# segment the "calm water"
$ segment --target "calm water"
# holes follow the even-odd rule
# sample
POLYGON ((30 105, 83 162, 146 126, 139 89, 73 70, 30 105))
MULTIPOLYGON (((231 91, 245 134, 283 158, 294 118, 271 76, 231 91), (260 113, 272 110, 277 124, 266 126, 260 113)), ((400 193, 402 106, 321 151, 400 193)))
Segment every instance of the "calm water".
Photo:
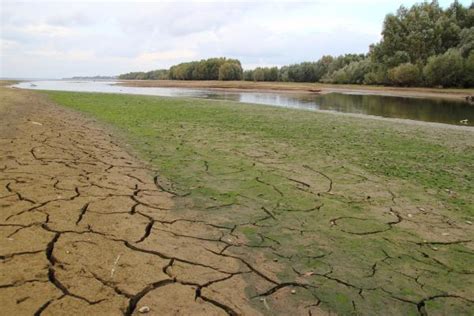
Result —
POLYGON ((154 88, 126 87, 113 85, 117 82, 95 81, 68 81, 58 80, 56 81, 42 81, 22 82, 14 86, 19 88, 49 90, 92 92, 101 92, 135 94, 175 97, 186 97, 237 101, 245 103, 251 103, 320 111, 330 111, 361 114, 391 118, 398 118, 459 125, 461 120, 468 120, 468 125, 474 126, 474 105, 461 101, 425 99, 357 94, 345 94, 335 93, 324 95, 245 92, 230 92, 201 89, 179 88, 154 88))

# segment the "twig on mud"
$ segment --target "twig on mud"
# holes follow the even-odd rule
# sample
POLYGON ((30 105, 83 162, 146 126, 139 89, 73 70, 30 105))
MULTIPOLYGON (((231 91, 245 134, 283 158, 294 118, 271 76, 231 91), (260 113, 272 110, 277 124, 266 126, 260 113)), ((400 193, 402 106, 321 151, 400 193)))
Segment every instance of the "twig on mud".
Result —
POLYGON ((111 270, 111 277, 113 277, 116 269, 116 267, 121 256, 121 254, 119 254, 114 262, 113 266, 111 270))

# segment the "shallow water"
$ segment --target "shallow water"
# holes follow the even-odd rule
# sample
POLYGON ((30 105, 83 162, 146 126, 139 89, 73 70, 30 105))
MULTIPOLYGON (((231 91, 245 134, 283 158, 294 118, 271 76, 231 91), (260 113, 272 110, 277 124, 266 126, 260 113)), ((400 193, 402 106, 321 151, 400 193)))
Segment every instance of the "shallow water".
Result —
POLYGON ((186 97, 235 101, 245 103, 261 104, 300 109, 352 113, 390 118, 395 118, 460 125, 462 120, 468 120, 467 125, 474 126, 474 106, 466 102, 440 99, 428 99, 360 94, 348 94, 334 93, 322 95, 268 92, 244 92, 183 88, 131 87, 118 86, 112 81, 78 81, 52 80, 50 81, 40 81, 22 82, 14 86, 20 88, 46 90, 76 91, 83 92, 100 92, 151 95, 174 97, 186 97))

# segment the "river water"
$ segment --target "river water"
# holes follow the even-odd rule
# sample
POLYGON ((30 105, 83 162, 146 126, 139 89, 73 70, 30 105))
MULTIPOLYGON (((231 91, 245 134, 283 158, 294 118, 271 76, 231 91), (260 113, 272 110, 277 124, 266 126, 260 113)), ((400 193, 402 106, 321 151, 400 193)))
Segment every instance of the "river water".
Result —
POLYGON ((334 93, 322 95, 272 92, 234 91, 228 91, 204 89, 144 87, 127 87, 114 85, 118 82, 108 81, 85 81, 47 80, 39 81, 21 82, 14 87, 28 89, 91 92, 134 94, 174 97, 199 98, 221 100, 228 100, 240 102, 319 111, 326 111, 352 113, 390 118, 394 118, 459 125, 465 125, 474 126, 474 105, 470 105, 468 102, 451 100, 411 98, 362 94, 350 94, 334 93))

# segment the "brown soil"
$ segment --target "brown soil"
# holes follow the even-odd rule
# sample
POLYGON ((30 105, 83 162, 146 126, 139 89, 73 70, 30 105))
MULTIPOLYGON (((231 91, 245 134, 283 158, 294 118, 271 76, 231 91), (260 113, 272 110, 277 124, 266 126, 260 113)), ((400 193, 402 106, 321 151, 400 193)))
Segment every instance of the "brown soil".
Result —
POLYGON ((273 304, 277 313, 293 312, 316 315, 323 313, 317 307, 304 304, 286 303, 284 292, 291 289, 292 284, 279 284, 271 270, 271 263, 251 264, 237 255, 224 254, 232 233, 230 229, 202 221, 195 211, 173 211, 174 193, 164 191, 154 171, 126 151, 97 123, 74 112, 54 105, 39 94, 0 87, 0 221, 0 303, 2 315, 68 315, 79 314, 102 315, 135 315, 145 306, 150 308, 149 315, 189 314, 198 315, 243 314, 247 315, 260 314, 262 310, 254 306, 268 306, 264 299, 250 297, 279 288, 284 288, 273 304))
POLYGON ((440 98, 464 100, 466 96, 474 95, 474 89, 450 89, 428 88, 412 88, 390 87, 376 86, 354 85, 343 85, 312 83, 263 82, 233 81, 190 81, 168 80, 121 80, 119 85, 135 87, 176 87, 224 90, 247 91, 249 90, 263 92, 273 92, 277 91, 287 93, 311 93, 324 94, 337 92, 338 93, 366 93, 376 95, 396 96, 422 98, 440 98))

